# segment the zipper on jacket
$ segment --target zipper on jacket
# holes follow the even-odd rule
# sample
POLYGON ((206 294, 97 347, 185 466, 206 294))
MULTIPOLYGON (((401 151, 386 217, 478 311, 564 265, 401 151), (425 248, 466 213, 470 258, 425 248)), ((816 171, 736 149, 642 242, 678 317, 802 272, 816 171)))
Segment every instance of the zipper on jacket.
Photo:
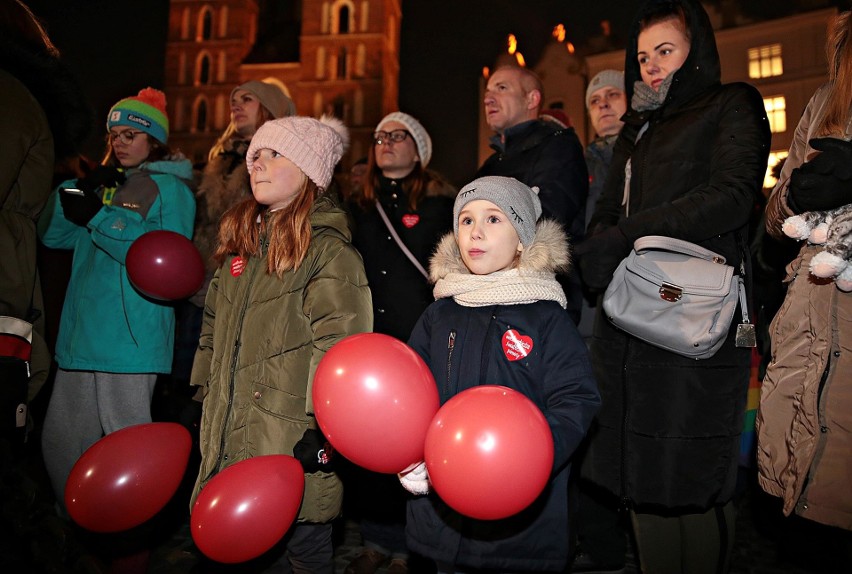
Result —
POLYGON ((447 362, 447 368, 444 394, 445 398, 450 396, 451 368, 456 336, 456 329, 451 329, 448 336, 447 351, 448 351, 447 362))
MULTIPOLYGON (((216 463, 209 474, 205 479, 206 480, 219 472, 224 459, 224 452, 229 421, 233 406, 235 391, 235 371, 241 345, 241 336, 244 318, 249 302, 249 297, 257 271, 256 269, 250 276, 249 282, 246 288, 242 306, 237 323, 238 327, 232 352, 232 358, 229 373, 229 378, 228 403, 222 425, 220 437, 220 447, 216 463)), ((257 269, 262 269, 262 259, 258 264, 257 269)))

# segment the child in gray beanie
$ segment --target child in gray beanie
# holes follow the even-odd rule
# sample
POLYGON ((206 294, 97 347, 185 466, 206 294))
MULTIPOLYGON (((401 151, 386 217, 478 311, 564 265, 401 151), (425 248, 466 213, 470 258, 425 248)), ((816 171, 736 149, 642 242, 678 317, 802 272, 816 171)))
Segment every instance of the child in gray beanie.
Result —
MULTIPOLYGON (((439 572, 476 570, 501 571, 563 571, 568 561, 568 526, 570 458, 585 434, 601 402, 589 362, 587 348, 565 308, 565 296, 554 274, 570 262, 567 237, 556 221, 537 221, 542 209, 536 191, 511 177, 482 177, 461 188, 454 206, 454 232, 443 237, 429 265, 436 299, 421 316, 408 342, 430 367, 443 405, 461 391, 481 385, 501 385, 522 392, 542 410, 554 438, 554 460, 551 478, 537 500, 517 516, 494 520, 478 520, 457 512, 433 490, 428 474, 443 461, 428 459, 399 475, 401 484, 416 496, 408 502, 406 540, 410 550, 435 560, 439 572)), ((506 483, 505 490, 511 492, 515 485, 506 483)), ((472 489, 478 477, 470 476, 472 489)))

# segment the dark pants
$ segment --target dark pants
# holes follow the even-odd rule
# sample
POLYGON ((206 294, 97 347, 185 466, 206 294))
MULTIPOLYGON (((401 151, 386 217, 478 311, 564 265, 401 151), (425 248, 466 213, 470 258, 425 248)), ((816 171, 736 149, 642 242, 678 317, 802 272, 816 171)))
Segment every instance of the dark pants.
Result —
POLYGON ((720 574, 728 571, 733 548, 736 508, 732 501, 722 506, 716 506, 703 513, 672 515, 663 516, 654 514, 631 512, 642 572, 646 574, 720 574))

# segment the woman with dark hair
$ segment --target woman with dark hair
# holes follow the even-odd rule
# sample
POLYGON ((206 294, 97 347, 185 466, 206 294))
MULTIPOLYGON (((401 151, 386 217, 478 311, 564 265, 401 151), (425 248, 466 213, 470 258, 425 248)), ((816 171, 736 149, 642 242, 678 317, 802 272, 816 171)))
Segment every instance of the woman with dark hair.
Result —
MULTIPOLYGON (((852 344, 852 294, 839 290, 832 281, 818 280, 808 272, 811 259, 822 247, 804 242, 795 260, 788 267, 786 299, 769 327, 772 344, 771 357, 761 391, 761 401, 757 420, 759 481, 764 490, 783 499, 783 514, 794 513, 814 521, 852 531, 852 344)), ((826 210, 852 204, 852 30, 852 13, 846 11, 831 21, 826 49, 830 80, 814 93, 798 124, 788 156, 766 208, 766 230, 777 239, 785 237, 780 228, 787 217, 807 211, 826 210)), ((846 536, 847 557, 852 545, 846 536)))
MULTIPOLYGON (((746 233, 754 199, 761 189, 769 152, 770 132, 760 92, 745 83, 721 84, 720 63, 711 22, 699 2, 692 0, 650 0, 641 7, 632 25, 626 53, 625 86, 630 104, 616 145, 608 179, 589 226, 589 237, 578 249, 583 280, 593 289, 605 290, 621 260, 628 255, 636 238, 649 235, 669 236, 695 243, 723 256, 736 269, 749 268, 746 233)), ((617 496, 631 511, 643 573, 716 573, 726 571, 732 550, 739 445, 749 381, 751 349, 737 346, 737 324, 731 324, 725 343, 711 359, 693 360, 648 344, 616 328, 599 308, 591 345, 592 359, 603 405, 592 431, 588 454, 583 464, 582 476, 617 496)))

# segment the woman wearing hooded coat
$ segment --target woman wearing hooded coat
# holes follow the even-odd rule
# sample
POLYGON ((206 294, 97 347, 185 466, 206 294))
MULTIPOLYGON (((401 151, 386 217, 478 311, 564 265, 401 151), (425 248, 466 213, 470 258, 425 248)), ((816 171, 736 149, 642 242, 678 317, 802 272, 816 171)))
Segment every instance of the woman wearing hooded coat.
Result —
MULTIPOLYGON (((769 153, 770 132, 760 94, 748 84, 720 84, 720 62, 709 18, 697 1, 647 1, 634 19, 626 53, 625 84, 630 105, 616 146, 609 178, 589 225, 589 238, 577 248, 583 278, 591 288, 603 291, 637 238, 648 235, 663 235, 693 242, 721 255, 738 270, 743 257, 743 245, 755 195, 760 191, 769 153)), ((599 310, 591 345, 593 365, 603 400, 582 472, 585 477, 616 495, 631 509, 643 572, 717 572, 725 569, 733 537, 733 497, 736 483, 739 441, 747 395, 751 350, 735 345, 736 319, 721 349, 711 358, 697 361, 657 348, 619 330, 599 310)))

